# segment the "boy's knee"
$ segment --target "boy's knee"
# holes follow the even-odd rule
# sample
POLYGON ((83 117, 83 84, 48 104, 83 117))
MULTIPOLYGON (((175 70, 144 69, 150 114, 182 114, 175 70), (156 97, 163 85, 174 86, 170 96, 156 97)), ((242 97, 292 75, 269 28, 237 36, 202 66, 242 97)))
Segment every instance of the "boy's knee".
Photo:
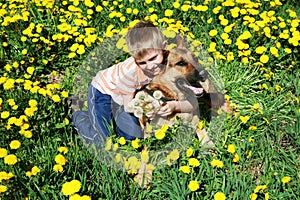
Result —
POLYGON ((145 137, 144 136, 143 131, 139 128, 129 130, 125 130, 121 128, 118 127, 116 130, 117 133, 119 137, 123 137, 127 140, 133 140, 137 138, 141 139, 145 137))

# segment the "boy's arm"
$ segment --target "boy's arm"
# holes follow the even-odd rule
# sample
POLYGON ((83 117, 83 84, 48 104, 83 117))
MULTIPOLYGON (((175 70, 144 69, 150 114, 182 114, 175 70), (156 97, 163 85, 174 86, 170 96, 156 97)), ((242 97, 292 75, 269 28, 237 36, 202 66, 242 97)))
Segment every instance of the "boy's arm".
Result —
POLYGON ((167 116, 173 113, 174 112, 182 112, 186 113, 193 112, 197 107, 198 109, 198 103, 197 98, 196 98, 192 96, 187 99, 188 100, 178 101, 170 101, 166 103, 166 105, 161 108, 160 109, 157 113, 158 114, 162 116, 167 116))
POLYGON ((125 112, 128 112, 128 106, 130 101, 133 100, 134 96, 134 93, 130 94, 123 94, 122 96, 124 108, 125 112))

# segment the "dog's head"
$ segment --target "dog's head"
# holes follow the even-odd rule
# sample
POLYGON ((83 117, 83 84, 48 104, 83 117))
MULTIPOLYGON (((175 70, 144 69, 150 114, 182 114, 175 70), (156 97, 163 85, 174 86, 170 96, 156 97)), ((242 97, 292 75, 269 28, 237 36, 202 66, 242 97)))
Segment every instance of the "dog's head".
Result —
POLYGON ((190 95, 193 93, 196 95, 202 94, 202 88, 200 82, 207 80, 207 71, 202 68, 199 64, 197 56, 191 51, 187 47, 185 43, 183 38, 177 35, 176 40, 177 47, 170 50, 167 57, 164 70, 161 75, 160 75, 153 81, 158 83, 162 80, 168 80, 175 83, 176 88, 172 87, 172 84, 167 86, 172 91, 178 94, 177 90, 179 89, 182 92, 186 93, 190 95), (198 89, 190 85, 197 85, 198 83, 198 89), (199 91, 199 86, 201 88, 199 91), (160 79, 159 81, 156 79, 160 79))
POLYGON ((188 49, 185 43, 183 38, 177 35, 176 39, 177 47, 170 50, 170 51, 166 68, 173 68, 172 72, 173 71, 175 70, 177 71, 191 83, 199 81, 199 80, 203 82, 207 79, 207 75, 208 75, 207 71, 202 68, 199 64, 197 56, 191 51, 188 49))

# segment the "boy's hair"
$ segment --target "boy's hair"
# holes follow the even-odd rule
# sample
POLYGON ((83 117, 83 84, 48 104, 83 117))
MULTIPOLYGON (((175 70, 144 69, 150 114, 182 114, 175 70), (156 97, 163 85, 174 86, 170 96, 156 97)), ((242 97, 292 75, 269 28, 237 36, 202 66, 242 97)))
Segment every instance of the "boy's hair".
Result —
POLYGON ((137 58, 143 57, 147 50, 151 49, 158 50, 163 50, 164 48, 164 38, 162 33, 160 29, 154 25, 151 21, 144 21, 142 20, 137 23, 133 28, 129 29, 128 33, 126 35, 126 41, 128 48, 129 51, 132 57, 137 58))

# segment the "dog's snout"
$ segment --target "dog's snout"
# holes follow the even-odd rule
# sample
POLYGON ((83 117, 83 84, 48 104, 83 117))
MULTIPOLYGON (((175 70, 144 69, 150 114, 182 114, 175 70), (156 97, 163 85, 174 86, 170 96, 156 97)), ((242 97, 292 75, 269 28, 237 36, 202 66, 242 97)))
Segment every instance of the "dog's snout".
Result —
POLYGON ((205 69, 201 70, 199 73, 201 83, 202 82, 203 82, 207 79, 208 75, 208 74, 207 70, 203 70, 205 69))

